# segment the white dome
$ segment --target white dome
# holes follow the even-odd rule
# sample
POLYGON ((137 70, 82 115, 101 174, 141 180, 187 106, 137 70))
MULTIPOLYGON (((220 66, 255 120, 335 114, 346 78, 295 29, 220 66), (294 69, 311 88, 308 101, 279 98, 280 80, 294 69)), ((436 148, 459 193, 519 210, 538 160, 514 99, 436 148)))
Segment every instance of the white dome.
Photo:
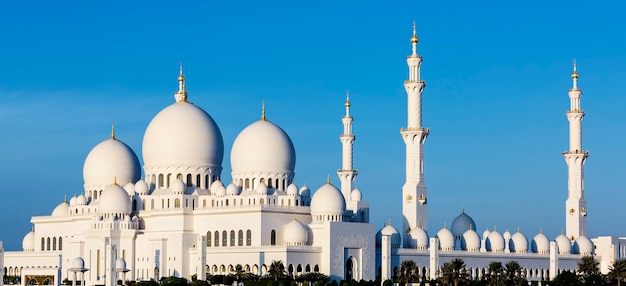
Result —
POLYGON ((481 240, 478 234, 473 229, 469 229, 462 235, 461 242, 461 249, 466 251, 473 252, 477 252, 480 250, 481 240))
POLYGON ((226 195, 238 195, 239 193, 239 189, 235 184, 231 183, 231 185, 230 183, 226 189, 226 195))
POLYGON ((254 191, 256 193, 260 195, 267 195, 268 193, 268 188, 266 184, 261 182, 256 187, 254 191))
POLYGON ((510 240, 512 236, 508 229, 502 234, 505 241, 506 241, 510 240))
POLYGON ((489 235, 486 242, 486 247, 487 251, 496 252, 503 252, 505 247, 505 243, 504 238, 495 228, 489 235))
POLYGON ((526 253, 528 250, 528 241, 525 235, 523 235, 519 230, 514 234, 513 234, 509 243, 509 247, 511 252, 520 253, 526 253))
POLYGON ((287 177, 287 184, 291 183, 296 162, 296 153, 292 142, 288 135, 281 128, 269 121, 264 120, 260 120, 253 123, 247 127, 238 135, 233 144, 231 154, 232 178, 236 181, 240 179, 252 178, 261 174, 278 175, 287 177))
POLYGON ((148 184, 143 180, 139 180, 135 185, 135 191, 140 195, 147 195, 149 190, 148 184))
POLYGON ((561 234, 555 238, 555 240, 558 246, 558 252, 560 255, 564 255, 572 253, 571 252, 571 246, 572 246, 570 241, 565 235, 561 234))
POLYGON ((444 226, 437 234, 436 237, 439 239, 440 249, 444 251, 450 251, 454 250, 455 242, 454 237, 452 232, 444 226))
POLYGON ((427 232, 422 228, 420 227, 415 227, 409 232, 408 237, 408 243, 409 247, 414 248, 421 249, 419 250, 427 249, 427 248, 429 244, 429 240, 427 232))
POLYGON ((388 224, 379 231, 376 235, 376 243, 380 245, 382 241, 382 235, 391 236, 391 244, 392 248, 397 248, 400 246, 401 240, 400 234, 397 229, 390 224, 388 224))
POLYGON ((549 240, 546 235, 541 232, 540 233, 536 235, 533 239, 531 243, 531 250, 533 253, 548 254, 549 252, 549 240))
POLYGON ((215 181, 211 186, 210 188, 211 192, 212 195, 219 196, 225 196, 226 194, 226 190, 222 182, 220 181, 215 181))
POLYGON ((115 270, 118 272, 125 272, 129 270, 126 267, 126 263, 124 259, 122 258, 117 258, 115 264, 115 270))
POLYGON ((294 196, 298 195, 298 187, 294 184, 293 183, 288 186, 286 191, 287 195, 294 196))
POLYGON ((131 202, 127 192, 123 188, 118 185, 111 185, 102 192, 101 196, 98 200, 98 213, 126 214, 131 212, 131 202))
POLYGON ((283 240, 286 245, 306 245, 308 238, 308 232, 305 226, 300 222, 296 219, 295 219, 285 225, 283 231, 283 240))
POLYGON ((104 141, 95 146, 86 157, 83 168, 83 175, 85 190, 100 190, 115 182, 127 183, 130 182, 135 182, 140 179, 141 171, 139 161, 134 151, 124 143, 116 139, 112 138, 104 141))
POLYGON ((77 197, 75 195, 70 199, 69 204, 70 206, 74 206, 76 205, 76 201, 77 197))
POLYGON ((327 183, 318 189, 314 194, 310 206, 312 214, 343 214, 346 208, 346 203, 344 198, 340 191, 335 187, 331 184, 327 183))
POLYGON ((131 182, 130 182, 123 186, 123 187, 127 192, 129 196, 133 196, 135 193, 135 185, 131 182))
POLYGON ((482 237, 483 239, 487 239, 488 235, 489 237, 490 232, 488 228, 483 232, 482 237))
POLYGON ((456 238, 460 238, 467 230, 472 229, 476 229, 475 221, 462 210, 462 213, 456 217, 453 221, 451 226, 451 230, 453 234, 456 238))
POLYGON ((357 188, 356 188, 352 190, 350 196, 352 201, 361 201, 362 199, 362 195, 361 191, 357 188))
POLYGON ((590 240, 586 237, 581 235, 575 240, 574 245, 574 249, 575 253, 582 255, 592 255, 593 253, 594 247, 592 241, 590 240))
POLYGON ((310 197, 310 189, 305 185, 301 187, 299 191, 300 192, 300 196, 303 197, 310 197))
POLYGON ((80 269, 84 269, 84 261, 81 257, 77 257, 72 261, 72 265, 71 269, 79 270, 80 269))
POLYGON ((87 198, 82 194, 80 194, 76 199, 76 205, 86 205, 87 203, 87 198))
POLYGON ((185 190, 185 184, 182 180, 178 179, 176 179, 171 183, 170 188, 171 192, 174 194, 184 194, 185 190))
POLYGON ((65 201, 61 203, 52 211, 51 216, 58 217, 65 216, 69 216, 69 204, 65 201))
POLYGON ((31 252, 34 251, 35 245, 35 235, 34 231, 29 231, 24 237, 22 241, 22 245, 23 251, 27 252, 31 252))
POLYGON ((215 168, 221 170, 224 149, 222 135, 219 128, 211 116, 202 109, 189 102, 178 102, 167 107, 158 113, 148 125, 143 138, 142 150, 146 173, 148 173, 148 169, 158 167, 174 167, 215 168))

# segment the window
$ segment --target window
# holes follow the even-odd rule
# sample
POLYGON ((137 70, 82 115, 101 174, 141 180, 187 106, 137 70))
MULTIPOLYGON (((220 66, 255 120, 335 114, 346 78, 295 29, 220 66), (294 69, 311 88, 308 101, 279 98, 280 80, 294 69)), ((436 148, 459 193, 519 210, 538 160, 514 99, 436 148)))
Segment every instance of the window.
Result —
POLYGON ((191 174, 187 174, 186 181, 186 185, 187 187, 191 187, 193 182, 192 181, 192 176, 191 174))
POLYGON ((57 242, 56 237, 53 237, 52 250, 56 250, 57 242))
POLYGON ((48 248, 45 250, 50 251, 51 243, 49 236, 46 241, 47 241, 47 246, 46 248, 48 248))
POLYGON ((206 245, 207 247, 211 247, 211 233, 209 230, 207 233, 207 241, 206 245))
POLYGON ((215 247, 219 247, 219 232, 217 231, 215 231, 214 236, 214 245, 215 247))
POLYGON ((45 240, 42 236, 41 241, 41 251, 44 251, 45 249, 45 240))
POLYGON ((247 230, 246 235, 246 245, 249 246, 251 245, 251 230, 247 230))
POLYGON ((58 250, 62 250, 62 237, 59 237, 58 242, 58 250))
POLYGON ((243 246, 243 232, 244 231, 240 230, 238 232, 238 246, 243 246))
MULTIPOLYGON (((180 199, 178 198, 176 198, 174 203, 174 207, 176 208, 180 208, 180 199)), ((168 202, 168 208, 169 206, 169 200, 168 202)))
POLYGON ((271 245, 276 245, 276 232, 277 231, 273 230, 271 232, 271 245))
POLYGON ((235 246, 235 233, 232 229, 230 232, 230 246, 235 246))
POLYGON ((222 246, 227 246, 228 239, 227 237, 227 233, 226 231, 222 231, 222 246))
POLYGON ((154 199, 152 199, 151 202, 151 209, 154 209, 154 199))
POLYGON ((158 180, 158 184, 159 188, 162 188, 164 185, 164 179, 163 174, 159 174, 158 180))

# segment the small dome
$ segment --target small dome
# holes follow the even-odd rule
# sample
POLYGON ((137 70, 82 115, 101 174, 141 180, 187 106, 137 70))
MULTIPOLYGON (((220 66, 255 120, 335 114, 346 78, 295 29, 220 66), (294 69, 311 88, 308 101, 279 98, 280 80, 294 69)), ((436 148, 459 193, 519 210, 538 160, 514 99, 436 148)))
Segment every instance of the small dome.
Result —
POLYGON ((486 247, 487 251, 496 252, 504 252, 505 244, 504 237, 495 229, 491 232, 487 238, 486 243, 486 247))
POLYGON ((483 232, 482 237, 483 239, 487 239, 488 235, 489 237, 490 232, 488 228, 483 232))
POLYGON ((24 252, 30 252, 34 251, 35 245, 35 235, 34 231, 29 231, 24 237, 22 241, 22 247, 24 252))
POLYGON ((452 232, 444 226, 437 234, 436 236, 439 240, 440 245, 440 249, 444 251, 450 251, 454 250, 455 242, 454 237, 452 232))
POLYGON ((115 184, 108 187, 102 192, 101 196, 98 200, 98 212, 101 213, 126 214, 131 212, 131 202, 127 192, 123 188, 115 184))
POLYGON ((86 205, 87 203, 87 198, 82 194, 80 194, 76 199, 76 205, 86 205))
POLYGON ((339 190, 331 184, 325 184, 317 190, 313 196, 311 203, 311 214, 343 214, 346 208, 345 200, 343 196, 339 190))
POLYGON ((362 195, 361 191, 357 188, 356 188, 351 191, 351 200, 354 201, 361 201, 362 199, 362 195))
POLYGON ((514 234, 513 234, 509 243, 509 247, 511 252, 520 253, 527 253, 528 247, 528 241, 525 235, 523 235, 519 230, 514 234))
POLYGON ((117 258, 115 264, 115 268, 116 272, 125 272, 129 270, 126 267, 126 263, 124 259, 122 258, 117 258))
POLYGON ((219 180, 216 180, 211 184, 209 190, 212 192, 210 193, 215 193, 219 188, 223 188, 224 187, 223 183, 219 180))
POLYGON ((226 189, 226 195, 230 195, 231 196, 240 194, 239 193, 239 189, 235 184, 231 183, 231 185, 230 183, 226 189))
POLYGON ((298 195, 298 189, 296 185, 292 183, 288 186, 286 191, 287 195, 294 196, 298 195))
POLYGON ((112 138, 104 141, 95 146, 86 157, 83 168, 83 173, 84 185, 86 190, 101 189, 115 181, 120 182, 135 182, 140 179, 141 171, 139 161, 134 151, 124 143, 116 139, 112 138))
POLYGON ((135 185, 135 191, 140 195, 147 195, 149 190, 148 184, 143 180, 139 180, 135 185))
POLYGON ((409 232, 408 237, 408 243, 409 247, 418 249, 423 250, 427 249, 429 244, 429 238, 427 233, 423 228, 419 227, 415 227, 409 232))
POLYGON ((170 189, 173 195, 174 194, 184 194, 185 190, 185 184, 182 180, 178 179, 175 179, 170 185, 170 189))
POLYGON ((146 129, 143 140, 142 151, 146 170, 161 167, 175 167, 186 166, 197 168, 214 168, 221 169, 224 149, 221 131, 211 116, 202 109, 189 102, 177 102, 160 111, 152 120, 146 129))
POLYGON ((536 235, 533 239, 531 243, 531 250, 533 253, 548 254, 549 252, 549 240, 546 235, 541 232, 540 233, 536 235))
POLYGON ((586 237, 582 235, 575 240, 573 247, 575 252, 575 253, 586 256, 590 255, 594 255, 593 254, 594 247, 592 241, 590 240, 586 237))
POLYGON ((245 177, 255 173, 285 174, 289 179, 293 176, 296 160, 296 156, 295 149, 291 140, 285 131, 270 121, 264 120, 260 120, 251 124, 239 133, 232 146, 231 157, 232 176, 234 181, 245 177))
POLYGON ((461 239, 461 249, 466 251, 473 252, 477 252, 480 250, 481 240, 478 234, 472 229, 468 229, 463 235, 461 239))
POLYGON ((506 241, 510 240, 512 235, 509 231, 508 229, 502 234, 505 241, 506 241))
POLYGON ((397 248, 399 247, 401 243, 401 239, 400 234, 397 229, 390 224, 388 224, 379 231, 376 235, 376 240, 377 244, 381 244, 383 235, 387 236, 391 236, 391 244, 392 248, 397 248))
POLYGON ((133 196, 135 193, 135 185, 131 182, 130 182, 123 186, 123 187, 127 192, 129 196, 133 196))
POLYGON ((268 193, 268 188, 266 184, 262 182, 256 186, 254 192, 260 195, 267 195, 268 193))
POLYGON ((468 230, 472 229, 476 230, 476 226, 474 220, 464 212, 464 209, 461 214, 456 217, 453 221, 451 226, 451 230, 454 236, 454 237, 459 238, 468 230))
POLYGON ((75 195, 70 199, 69 204, 70 206, 74 206, 76 205, 76 201, 77 197, 75 195))
POLYGON ((555 238, 555 240, 558 246, 558 252, 560 255, 564 255, 572 253, 571 252, 571 246, 572 246, 570 241, 565 235, 561 234, 555 238))
POLYGON ((308 238, 308 232, 305 226, 300 222, 296 219, 295 219, 285 225, 283 231, 283 238, 285 245, 293 246, 294 245, 306 245, 308 238))
POLYGON ((69 204, 65 201, 61 203, 52 211, 51 216, 56 217, 69 216, 69 204))
POLYGON ((76 269, 76 270, 80 269, 84 269, 84 261, 81 257, 77 257, 72 261, 72 265, 71 269, 76 269))
POLYGON ((301 187, 299 191, 300 192, 300 196, 303 197, 307 198, 310 197, 310 189, 305 185, 301 187))

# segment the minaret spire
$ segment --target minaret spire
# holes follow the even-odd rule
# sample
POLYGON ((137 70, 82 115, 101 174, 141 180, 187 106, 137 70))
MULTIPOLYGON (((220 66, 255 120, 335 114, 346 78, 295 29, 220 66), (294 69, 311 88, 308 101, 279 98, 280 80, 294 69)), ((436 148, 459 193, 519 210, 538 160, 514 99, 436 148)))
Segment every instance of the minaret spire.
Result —
POLYGON ((111 130, 111 138, 109 138, 114 140, 116 139, 115 134, 115 126, 114 121, 112 121, 111 130))
POLYGON ((354 182, 359 171, 353 169, 353 145, 356 137, 352 132, 353 117, 350 114, 350 110, 351 104, 349 91, 346 91, 345 114, 342 118, 343 128, 343 134, 340 135, 340 140, 342 144, 342 164, 341 169, 337 171, 337 173, 341 183, 341 191, 347 203, 351 201, 351 193, 354 188, 354 182))
POLYGON ((563 156, 568 166, 568 197, 566 201, 566 234, 569 239, 574 240, 586 232, 586 214, 587 216, 586 201, 584 195, 584 165, 589 154, 588 152, 582 150, 582 123, 585 113, 580 107, 580 101, 582 94, 582 90, 577 87, 578 75, 576 61, 574 60, 573 71, 571 75, 573 83, 571 88, 568 93, 570 101, 570 109, 565 113, 569 122, 569 151, 563 152, 563 156))
POLYGON ((412 48, 412 54, 408 56, 407 61, 409 72, 409 79, 404 82, 404 86, 407 93, 407 127, 401 129, 401 134, 406 146, 406 181, 402 188, 403 210, 403 224, 405 236, 403 240, 406 247, 409 240, 405 237, 412 228, 419 226, 426 230, 428 225, 427 208, 427 189, 424 179, 424 144, 430 130, 427 128, 422 127, 422 93, 425 86, 425 81, 421 80, 420 73, 420 69, 422 61, 422 57, 417 54, 417 45, 419 40, 416 33, 416 26, 414 22, 413 29, 413 34, 411 38, 412 48))
POLYGON ((179 78, 178 76, 179 87, 178 91, 175 94, 175 98, 176 102, 187 102, 187 93, 186 88, 185 77, 183 73, 183 66, 181 61, 179 69, 179 78))
POLYGON ((261 119, 262 121, 266 121, 266 117, 265 104, 263 100, 262 102, 262 114, 261 119))

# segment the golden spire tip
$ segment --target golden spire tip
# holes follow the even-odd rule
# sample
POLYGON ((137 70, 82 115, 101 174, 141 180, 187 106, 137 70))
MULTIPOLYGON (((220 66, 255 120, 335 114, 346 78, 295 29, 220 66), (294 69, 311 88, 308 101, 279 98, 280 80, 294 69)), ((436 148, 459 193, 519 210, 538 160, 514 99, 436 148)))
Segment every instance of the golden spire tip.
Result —
POLYGON ((329 173, 327 176, 327 180, 326 184, 329 185, 331 185, 330 177, 329 173))
POLYGON ((114 177, 114 181, 113 185, 117 185, 115 186, 119 185, 117 183, 117 179, 115 175, 114 177))
POLYGON ((64 197, 64 201, 62 202, 67 203, 67 196, 65 193, 64 197))
POLYGON ((114 140, 116 139, 115 134, 115 126, 114 121, 112 121, 111 130, 111 138, 109 138, 114 140))
POLYGON ((572 79, 577 79, 578 77, 577 68, 576 59, 574 59, 573 62, 573 69, 572 76, 571 74, 572 79))
POLYGON ((262 115, 261 119, 262 121, 266 121, 266 117, 265 106, 264 99, 262 102, 262 115))

